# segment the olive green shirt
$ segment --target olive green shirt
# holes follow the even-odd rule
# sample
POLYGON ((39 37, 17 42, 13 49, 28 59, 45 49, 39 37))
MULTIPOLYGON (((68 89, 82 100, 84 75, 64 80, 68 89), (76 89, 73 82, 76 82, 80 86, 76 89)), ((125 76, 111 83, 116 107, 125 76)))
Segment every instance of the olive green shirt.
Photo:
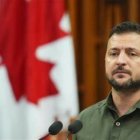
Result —
POLYGON ((106 99, 94 105, 89 107, 80 113, 79 118, 82 122, 83 123, 83 127, 78 133, 73 136, 73 140, 140 140, 140 101, 139 101, 131 108, 129 110, 126 114, 120 117, 117 114, 117 112, 113 104, 111 93, 106 99))

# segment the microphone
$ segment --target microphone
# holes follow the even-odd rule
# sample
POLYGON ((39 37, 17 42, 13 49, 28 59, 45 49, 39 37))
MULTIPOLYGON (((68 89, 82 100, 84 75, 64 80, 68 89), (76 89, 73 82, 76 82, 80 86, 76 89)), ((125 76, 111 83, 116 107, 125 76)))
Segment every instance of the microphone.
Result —
POLYGON ((48 132, 49 130, 49 134, 54 135, 58 134, 62 128, 63 126, 62 122, 58 121, 55 122, 50 126, 48 132))
POLYGON ((79 120, 77 120, 75 121, 68 126, 68 132, 66 138, 66 140, 70 139, 69 138, 70 133, 73 134, 75 134, 81 130, 83 126, 82 122, 79 120))
POLYGON ((82 122, 79 120, 74 121, 72 124, 71 123, 68 127, 68 131, 73 134, 78 133, 76 132, 80 131, 83 126, 82 122))
POLYGON ((51 124, 48 130, 49 134, 48 134, 38 140, 44 140, 50 135, 55 135, 59 133, 63 126, 62 122, 58 121, 56 121, 52 124, 51 124))

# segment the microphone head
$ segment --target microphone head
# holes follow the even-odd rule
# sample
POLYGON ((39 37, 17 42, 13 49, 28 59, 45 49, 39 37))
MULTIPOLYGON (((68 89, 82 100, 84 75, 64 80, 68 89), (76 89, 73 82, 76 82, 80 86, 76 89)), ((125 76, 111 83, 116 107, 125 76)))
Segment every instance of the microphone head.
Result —
POLYGON ((80 130, 83 126, 82 122, 79 120, 74 121, 72 124, 71 123, 68 127, 68 131, 73 134, 77 133, 79 130, 80 132, 80 130))
POLYGON ((55 134, 59 133, 63 126, 62 122, 58 121, 56 121, 50 126, 48 132, 49 130, 49 134, 53 135, 57 135, 55 134))

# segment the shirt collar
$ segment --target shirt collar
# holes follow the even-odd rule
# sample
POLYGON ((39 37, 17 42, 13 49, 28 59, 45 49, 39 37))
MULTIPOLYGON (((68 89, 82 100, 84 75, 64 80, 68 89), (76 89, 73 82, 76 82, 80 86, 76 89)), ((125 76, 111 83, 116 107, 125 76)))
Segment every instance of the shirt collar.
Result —
POLYGON ((112 96, 112 92, 110 92, 106 99, 106 104, 107 108, 111 109, 112 110, 116 111, 116 108, 113 102, 112 96))
MULTIPOLYGON (((113 102, 112 96, 112 92, 110 92, 106 99, 106 104, 107 108, 108 108, 116 112, 117 110, 113 102)), ((129 111, 133 111, 137 109, 140 109, 140 100, 138 101, 137 101, 135 105, 132 107, 131 107, 129 111)))

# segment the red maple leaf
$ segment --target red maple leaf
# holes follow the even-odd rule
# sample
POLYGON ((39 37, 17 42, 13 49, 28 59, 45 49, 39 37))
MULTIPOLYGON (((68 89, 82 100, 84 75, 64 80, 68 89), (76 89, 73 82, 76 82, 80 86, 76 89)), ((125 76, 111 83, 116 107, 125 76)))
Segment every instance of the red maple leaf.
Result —
POLYGON ((51 63, 39 61, 35 56, 35 51, 40 45, 52 42, 57 39, 63 37, 67 34, 60 29, 59 23, 65 11, 64 0, 32 0, 28 2, 24 0, 9 0, 8 3, 9 7, 6 12, 5 16, 1 16, 0 22, 2 26, 0 28, 1 33, 0 38, 0 53, 7 68, 9 77, 14 93, 15 97, 17 101, 23 96, 29 101, 33 103, 37 103, 40 99, 45 97, 58 94, 58 91, 56 87, 53 83, 50 77, 50 72, 55 65, 51 63))

